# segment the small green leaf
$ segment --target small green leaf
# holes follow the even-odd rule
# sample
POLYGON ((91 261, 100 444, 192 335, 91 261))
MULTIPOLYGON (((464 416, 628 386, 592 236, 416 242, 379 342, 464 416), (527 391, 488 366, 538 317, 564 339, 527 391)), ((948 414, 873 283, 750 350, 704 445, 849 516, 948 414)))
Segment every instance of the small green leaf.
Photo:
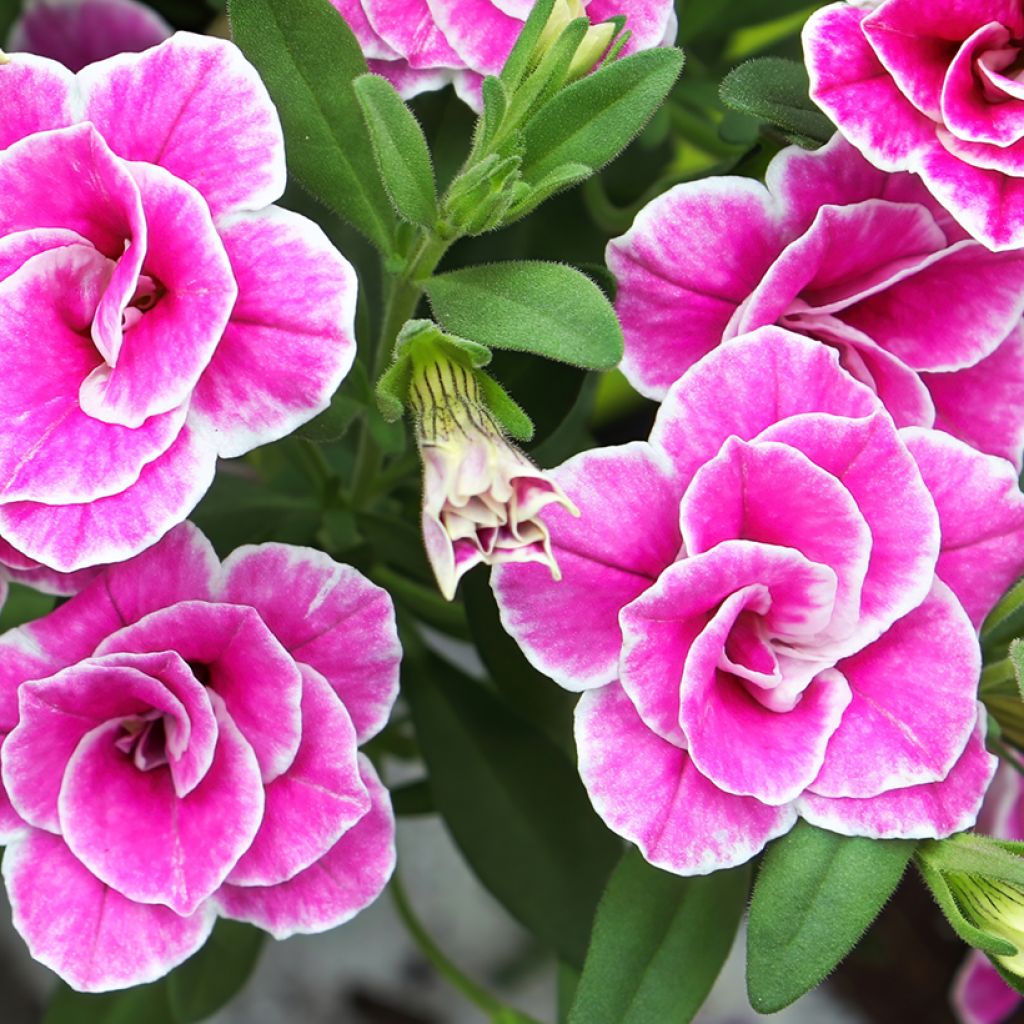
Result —
POLYGON ((376 397, 379 410, 384 419, 389 423, 398 421, 404 414, 412 378, 412 362, 400 355, 382 375, 376 384, 376 397))
POLYGON ((554 170, 530 188, 529 192, 523 200, 513 206, 507 213, 503 222, 506 225, 529 214, 549 198, 558 193, 569 189, 585 181, 594 173, 593 169, 583 164, 567 164, 554 170))
POLYGON ((561 90, 528 121, 524 132, 526 155, 522 170, 523 177, 528 183, 537 184, 566 164, 581 164, 597 170, 615 158, 643 128, 667 96, 682 69, 684 58, 679 50, 662 48, 643 51, 617 61, 561 90))
POLYGON ((362 109, 384 185, 395 210, 405 221, 433 230, 437 220, 437 189, 429 148, 421 127, 392 84, 378 75, 364 75, 354 81, 354 90, 362 109))
POLYGON ((684 879, 650 866, 635 848, 624 856, 609 882, 597 912, 590 945, 568 1024, 688 1024, 702 1006, 730 951, 744 908, 751 875, 748 866, 684 879))
POLYGON ((349 26, 327 0, 231 0, 230 11, 233 38, 258 70, 278 110, 285 133, 289 171, 309 191, 362 232, 382 251, 391 253, 396 222, 382 184, 367 130, 352 82, 367 71, 366 60, 349 26))
POLYGON ((835 132, 834 125, 814 104, 808 96, 809 83, 806 67, 795 61, 773 57, 764 57, 748 61, 731 71, 722 82, 720 92, 721 100, 734 110, 750 115, 779 128, 799 142, 814 145, 826 142, 835 132))
POLYGON ((489 410, 509 436, 518 441, 529 442, 534 434, 534 423, 522 408, 504 389, 496 380, 480 370, 476 376, 480 384, 483 396, 489 410))
POLYGON ((510 91, 514 90, 528 71, 535 58, 534 51, 554 8, 555 0, 536 0, 510 53, 500 74, 500 78, 504 86, 510 91))
POLYGON ((193 1024, 211 1016, 230 1001, 242 988, 253 972, 266 937, 265 933, 249 924, 220 918, 203 948, 168 976, 167 981, 171 1008, 177 1024, 193 1024))
POLYGON ((469 267, 431 278, 424 286, 436 316, 448 330, 493 348, 528 352, 587 369, 607 370, 617 365, 623 353, 622 329, 611 305, 596 284, 579 271, 567 265, 532 261, 516 261, 469 267))
POLYGON ((495 135, 506 113, 508 102, 508 95, 500 79, 494 76, 486 76, 482 84, 482 92, 484 108, 478 128, 480 146, 486 146, 495 135))
POLYGON ((151 984, 129 989, 97 994, 77 992, 62 982, 58 982, 42 1020, 42 1024, 138 1024, 143 1021, 147 1024, 178 1024, 171 1011, 166 981, 162 979, 151 984))
POLYGON ((1024 635, 1024 580, 1019 580, 1011 587, 987 616, 981 628, 981 640, 986 662, 996 661, 1006 656, 1008 652, 1008 645, 1013 638, 1024 635))
POLYGON ((764 1014, 783 1009, 822 981, 854 947, 897 886, 915 849, 915 842, 841 836, 800 821, 789 834, 771 845, 764 857, 751 902, 747 947, 747 986, 752 1008, 764 1014))
POLYGON ((617 858, 621 846, 595 815, 572 762, 559 748, 523 719, 495 693, 422 650, 417 650, 406 638, 402 689, 412 712, 417 738, 427 765, 435 803, 462 852, 482 883, 540 940, 570 964, 582 964, 593 915, 609 873, 617 858))

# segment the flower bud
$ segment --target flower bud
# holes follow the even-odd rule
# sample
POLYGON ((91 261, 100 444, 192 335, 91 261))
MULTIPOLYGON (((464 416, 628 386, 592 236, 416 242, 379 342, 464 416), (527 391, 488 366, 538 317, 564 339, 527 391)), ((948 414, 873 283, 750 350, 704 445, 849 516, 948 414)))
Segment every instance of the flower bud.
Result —
POLYGON ((427 553, 444 598, 453 599, 460 577, 478 563, 537 562, 547 565, 556 580, 561 577, 552 552, 549 531, 539 513, 550 504, 560 504, 576 516, 578 512, 559 487, 508 441, 487 400, 480 370, 455 359, 439 345, 421 345, 413 348, 409 401, 416 420, 416 431, 424 468, 422 525, 427 553))
POLYGON ((1006 970, 1016 975, 1024 976, 1024 889, 1014 883, 988 877, 951 872, 946 875, 946 881, 954 895, 960 908, 973 925, 984 933, 1004 939, 1016 947, 1016 953, 1009 955, 994 955, 994 959, 1006 970))
MULTIPOLYGON (((571 61, 565 80, 570 81, 583 76, 597 65, 621 28, 615 22, 610 21, 590 26, 571 61)), ((551 14, 539 38, 534 53, 537 60, 550 50, 572 21, 587 16, 582 0, 555 0, 551 14)))

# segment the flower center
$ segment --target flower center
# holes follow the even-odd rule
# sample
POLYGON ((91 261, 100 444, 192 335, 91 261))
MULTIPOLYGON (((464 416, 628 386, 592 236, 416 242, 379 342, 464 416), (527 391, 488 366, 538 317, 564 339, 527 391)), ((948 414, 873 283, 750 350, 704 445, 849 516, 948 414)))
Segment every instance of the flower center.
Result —
POLYGON ((132 759, 136 767, 143 772, 168 764, 165 716, 156 710, 127 719, 122 724, 122 733, 115 741, 116 748, 132 759))
POLYGON ((157 280, 143 274, 139 280, 134 296, 122 315, 122 329, 126 331, 137 325, 144 315, 155 307, 166 293, 164 286, 157 280))

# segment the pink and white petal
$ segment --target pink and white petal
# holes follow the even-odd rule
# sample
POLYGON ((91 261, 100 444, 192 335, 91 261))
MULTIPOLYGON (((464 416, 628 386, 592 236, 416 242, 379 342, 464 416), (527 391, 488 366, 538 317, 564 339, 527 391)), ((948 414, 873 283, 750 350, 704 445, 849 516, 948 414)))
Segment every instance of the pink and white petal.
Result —
POLYGON ((591 0, 586 7, 586 16, 595 24, 620 15, 626 15, 626 29, 632 33, 624 52, 625 54, 666 45, 673 45, 677 27, 674 4, 666 0, 591 0))
MULTIPOLYGON (((370 71, 387 79, 396 89, 404 100, 408 100, 424 92, 439 90, 454 82, 458 92, 460 81, 468 72, 453 73, 445 69, 433 69, 419 70, 411 68, 405 60, 371 60, 367 62, 370 71)), ((460 97, 479 112, 482 108, 482 96, 475 99, 469 98, 460 91, 460 97)))
POLYGON ((83 738, 69 762, 59 794, 60 831, 72 852, 97 878, 133 902, 164 905, 183 917, 194 913, 219 887, 258 831, 264 808, 264 793, 255 754, 214 696, 219 732, 215 755, 208 774, 186 798, 178 797, 167 770, 140 771, 113 743, 123 726, 117 721, 97 727, 83 738))
MULTIPOLYGON (((12 803, 4 788, 0 785, 0 845, 8 846, 26 833, 28 826, 14 808, 12 803)), ((3 759, 3 748, 6 738, 0 735, 0 769, 2 769, 3 759)))
POLYGON ((660 401, 672 383, 692 365, 721 342, 736 311, 756 287, 787 241, 769 192, 760 183, 744 178, 723 177, 677 186, 643 208, 627 233, 609 243, 605 257, 618 282, 616 310, 625 332, 626 350, 621 370, 642 394, 660 401))
POLYGON ((671 482, 671 470, 664 458, 647 444, 636 442, 619 447, 595 450, 577 455, 548 475, 581 511, 578 519, 561 507, 550 506, 544 513, 562 580, 553 582, 548 568, 535 564, 501 565, 492 570, 492 584, 504 627, 517 642, 533 665, 566 689, 578 691, 605 684, 616 678, 622 639, 618 618, 620 610, 645 591, 678 555, 681 543, 678 525, 679 490, 671 482))
POLYGON ((412 69, 458 68, 463 66, 463 62, 452 48, 437 25, 425 0, 362 0, 365 13, 374 30, 389 46, 406 59, 412 69))
POLYGON ((842 134, 876 166, 887 171, 906 170, 913 155, 935 141, 935 124, 919 112, 899 90, 871 47, 861 27, 866 11, 852 4, 842 2, 830 5, 812 15, 804 27, 802 36, 805 59, 810 79, 810 96, 839 127, 842 134), (876 116, 883 110, 885 117, 876 116))
POLYGON ((986 751, 984 743, 984 722, 981 714, 982 720, 970 739, 962 755, 943 780, 888 791, 866 799, 825 797, 808 792, 798 800, 799 815, 812 824, 845 835, 856 835, 879 839, 908 839, 941 838, 970 828, 976 820, 984 795, 998 763, 998 759, 986 751))
POLYGON ((645 726, 621 686, 614 684, 585 694, 577 705, 575 729, 580 773, 596 811, 612 830, 637 845, 650 864, 681 875, 706 874, 750 861, 771 839, 788 832, 797 819, 792 806, 770 807, 748 797, 738 797, 721 791, 699 773, 685 751, 665 741, 645 726))
POLYGON ((921 379, 931 394, 936 410, 935 428, 949 433, 982 452, 1007 459, 1020 470, 1024 451, 1024 327, 1017 325, 995 352, 975 365, 952 373, 922 374, 921 379))
POLYGON ((977 243, 968 241, 953 246, 913 274, 864 299, 843 312, 843 319, 917 371, 945 371, 969 367, 991 354, 1019 323, 1024 312, 1024 253, 1012 252, 995 254, 977 243))
POLYGON ((224 40, 181 32, 142 54, 122 54, 86 67, 78 76, 87 115, 117 154, 128 160, 156 164, 195 187, 207 201, 214 215, 237 209, 261 209, 276 200, 284 190, 286 175, 283 135, 277 113, 262 80, 235 45, 224 40))
POLYGON ((255 754, 264 782, 270 782, 289 768, 300 746, 302 678, 298 667, 261 618, 257 610, 242 603, 233 604, 186 601, 155 611, 107 637, 97 648, 97 655, 124 653, 174 651, 184 659, 225 705, 227 712, 255 754))
POLYGON ((96 568, 82 570, 75 573, 59 573, 42 566, 24 569, 15 569, 5 565, 3 571, 10 582, 19 583, 43 593, 59 596, 71 596, 76 594, 95 578, 97 572, 96 568))
POLYGON ((1021 1004, 1022 996, 1009 986, 986 955, 977 950, 971 950, 956 975, 951 995, 951 1000, 960 1024, 1004 1024, 1021 1004))
POLYGON ((295 934, 318 933, 345 923, 377 898, 389 880, 395 865, 395 823, 389 795, 368 759, 359 754, 360 775, 371 799, 370 810, 319 860, 287 881, 270 887, 224 885, 215 898, 223 915, 255 924, 280 940, 295 934))
POLYGON ((1008 587, 1024 573, 1024 501, 1013 465, 1005 460, 979 452, 943 432, 908 427, 900 433, 916 461, 938 509, 942 541, 936 572, 941 580, 951 588, 977 628, 1008 587))
POLYGON ((91 245, 87 239, 73 231, 61 228, 31 228, 12 232, 0 238, 0 283, 18 270, 32 257, 63 246, 78 245, 91 245))
POLYGON ((133 430, 95 420, 82 410, 77 399, 81 381, 102 360, 87 336, 92 315, 109 275, 110 262, 90 246, 78 244, 50 250, 32 258, 0 285, 0 317, 8 328, 3 374, 0 378, 0 415, 7 426, 5 443, 0 449, 0 502, 37 501, 52 505, 86 502, 120 493, 135 483, 143 467, 166 452, 181 431, 187 409, 175 409, 133 430), (46 339, 48 358, 40 359, 40 339, 46 339))
POLYGON ((18 52, 10 57, 10 63, 3 65, 0 75, 0 108, 5 113, 0 126, 0 152, 28 135, 66 127, 79 120, 81 106, 74 75, 61 65, 49 59, 18 52))
POLYGON ((354 270, 313 221, 273 206, 259 213, 234 215, 217 223, 240 293, 226 331, 196 388, 191 411, 207 425, 222 457, 233 457, 287 435, 329 405, 331 397, 351 367, 355 354, 354 325, 358 284, 354 270))
POLYGON ((363 0, 330 0, 331 4, 342 17, 354 34, 367 60, 393 61, 400 56, 392 47, 388 46, 371 25, 364 8, 363 0))
POLYGON ((460 0, 456 4, 450 0, 427 0, 428 7, 440 32, 465 65, 483 75, 496 75, 500 71, 523 27, 523 19, 511 16, 490 0, 460 0))
POLYGON ((744 540, 724 541, 709 551, 682 559, 667 568, 652 586, 620 612, 623 639, 620 683, 647 726, 667 741, 686 746, 680 723, 680 688, 689 651, 722 602, 742 589, 758 585, 767 593, 770 605, 761 619, 773 635, 783 637, 794 644, 826 628, 831 617, 836 593, 836 575, 830 568, 809 561, 792 548, 764 545, 744 540))
POLYGON ((354 724, 360 744, 378 733, 385 725, 398 692, 398 675, 401 656, 393 604, 389 594, 351 567, 337 563, 322 551, 282 544, 270 543, 236 549, 225 562, 219 600, 247 605, 255 609, 271 632, 297 662, 309 666, 324 676, 341 699, 354 724))
POLYGON ((74 856, 60 837, 34 830, 6 849, 3 861, 3 875, 11 903, 14 927, 27 943, 31 955, 78 991, 101 992, 143 984, 159 979, 193 954, 207 939, 217 917, 211 903, 203 904, 191 917, 183 917, 166 908, 133 902, 95 878, 74 856))
POLYGON ((725 442, 720 453, 696 472, 679 508, 684 547, 689 555, 708 551, 723 541, 740 539, 793 548, 813 562, 828 566, 837 574, 837 588, 832 618, 823 632, 830 640, 842 642, 860 634, 862 594, 873 545, 869 525, 849 490, 833 474, 817 466, 806 454, 788 444, 771 441, 744 442, 732 437, 725 442))
MULTIPOLYGON (((919 154, 914 167, 930 190, 968 232, 990 249, 1000 251, 1019 249, 1024 245, 1024 179, 1000 170, 976 166, 951 152, 939 139, 919 154)), ((1024 171, 1023 165, 1017 173, 1024 171)))
POLYGON ((167 452, 144 467, 137 481, 121 493, 86 503, 53 506, 32 502, 14 502, 0 506, 0 534, 24 554, 62 573, 126 559, 150 546, 175 525, 183 521, 212 483, 217 456, 207 438, 187 423, 167 452))
POLYGON ((257 836, 226 878, 228 884, 243 886, 272 886, 288 880, 324 856, 370 809, 371 799, 358 771, 355 728, 342 703, 323 676, 308 666, 302 666, 303 684, 302 709, 302 738, 297 755, 289 769, 265 788, 265 810, 257 836))
POLYGON ((883 11, 876 11, 871 20, 880 29, 893 33, 900 32, 952 42, 954 54, 961 42, 969 36, 980 26, 992 21, 1002 22, 1016 36, 1024 31, 1024 14, 1016 0, 952 0, 941 7, 923 6, 915 0, 887 0, 883 11))
POLYGON ((697 470, 716 454, 731 435, 745 441, 755 437, 769 426, 787 417, 810 412, 822 412, 855 418, 873 414, 881 407, 875 394, 840 368, 838 353, 821 344, 777 327, 764 327, 718 348, 689 370, 670 390, 658 413, 651 436, 651 445, 669 456, 681 486, 686 487, 697 470))
POLYGON ((161 42, 171 34, 171 28, 154 10, 133 0, 36 0, 12 28, 9 43, 9 49, 34 53, 58 61, 70 70, 76 72, 88 65, 123 52, 138 52, 161 42))
POLYGON ((855 420, 823 415, 805 415, 790 418, 762 433, 757 442, 779 442, 793 447, 844 485, 869 528, 871 539, 868 567, 861 593, 857 649, 885 631, 891 624, 921 604, 930 592, 940 547, 940 523, 933 498, 912 455, 908 451, 888 415, 881 413, 855 420))
POLYGON ((961 755, 975 727, 977 716, 976 690, 981 667, 976 634, 958 601, 944 584, 937 580, 928 598, 865 649, 837 664, 849 683, 854 697, 830 743, 822 770, 809 788, 817 795, 831 797, 870 798, 885 792, 930 783, 945 778, 961 755))

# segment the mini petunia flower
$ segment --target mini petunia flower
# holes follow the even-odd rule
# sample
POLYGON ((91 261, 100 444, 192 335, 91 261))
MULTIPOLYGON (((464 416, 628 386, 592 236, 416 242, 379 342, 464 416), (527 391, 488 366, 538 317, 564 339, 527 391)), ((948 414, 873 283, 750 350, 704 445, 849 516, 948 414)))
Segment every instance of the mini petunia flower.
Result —
POLYGON ((506 439, 503 429, 490 410, 482 390, 480 372, 434 351, 426 356, 416 352, 409 394, 424 471, 422 525, 427 554, 443 595, 451 601, 462 576, 477 564, 495 565, 513 562, 536 562, 545 566, 555 581, 561 576, 551 549, 549 532, 541 513, 556 505, 578 514, 561 489, 506 439))
POLYGON ((770 163, 765 185, 747 178, 720 177, 679 185, 644 207, 629 232, 610 243, 606 258, 618 281, 616 308, 624 327, 626 350, 622 371, 642 394, 660 400, 679 376, 712 349, 763 325, 776 324, 838 350, 843 368, 875 391, 899 426, 939 427, 985 452, 1019 463, 1024 449, 1024 253, 993 253, 964 234, 912 175, 879 172, 839 136, 815 153, 788 147, 770 163))
POLYGON ((145 548, 184 519, 209 487, 218 457, 233 457, 286 435, 325 407, 354 360, 355 272, 312 221, 268 204, 282 193, 286 179, 283 138, 277 114, 257 73, 232 43, 182 33, 141 54, 125 54, 89 66, 75 76, 56 62, 18 53, 0 71, 0 318, 6 329, 0 357, 0 410, 6 426, 0 453, 0 538, 27 560, 63 573, 123 559, 145 548))
POLYGON ((932 429, 897 428, 872 391, 841 369, 835 350, 776 327, 766 327, 711 352, 686 373, 666 395, 649 442, 584 452, 550 473, 582 513, 578 521, 556 507, 547 516, 552 549, 564 577, 557 585, 535 565, 502 565, 491 575, 503 623, 535 666, 566 689, 585 692, 575 712, 580 773, 598 812, 613 830, 638 845, 650 863, 687 876, 744 863, 801 817, 831 831, 883 839, 946 836, 973 824, 996 762, 984 747, 984 714, 976 698, 981 656, 976 629, 1008 585, 1024 571, 1024 502, 1013 466, 932 429))
POLYGON ((202 946, 218 915, 252 923, 279 937, 334 928, 377 898, 394 865, 394 821, 387 792, 358 746, 382 729, 396 696, 400 653, 391 598, 352 569, 315 550, 275 544, 239 548, 222 564, 197 528, 184 523, 139 557, 110 568, 52 614, 0 637, 0 835, 7 846, 2 865, 15 925, 33 955, 78 990, 101 991, 141 984, 162 976, 202 946))
POLYGON ((833 3, 811 16, 802 35, 813 100, 835 121, 841 131, 873 164, 887 171, 914 171, 937 199, 971 235, 997 251, 1024 247, 1024 95, 1019 76, 1024 34, 1024 9, 1014 0, 963 0, 951 5, 924 0, 885 0, 872 3, 833 3))
POLYGON ((171 27, 151 8, 134 0, 28 0, 22 15, 11 27, 8 42, 8 50, 35 54, 58 61, 70 70, 76 72, 94 62, 125 52, 140 52, 163 41, 171 35, 171 27))

